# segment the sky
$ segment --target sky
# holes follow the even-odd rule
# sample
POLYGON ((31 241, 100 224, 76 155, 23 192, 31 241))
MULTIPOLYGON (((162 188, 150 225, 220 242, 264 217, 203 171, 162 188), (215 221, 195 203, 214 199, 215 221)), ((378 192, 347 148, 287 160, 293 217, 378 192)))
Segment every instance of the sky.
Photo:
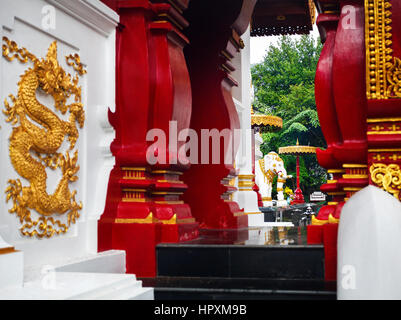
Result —
MULTIPOLYGON (((251 37, 251 41, 250 46, 251 54, 250 61, 251 59, 251 64, 260 63, 263 59, 268 48, 270 44, 275 44, 280 37, 281 36, 270 36, 268 37, 251 37)), ((319 34, 315 23, 313 30, 311 34, 316 38, 320 35, 319 34)), ((296 35, 292 37, 300 37, 296 35)))

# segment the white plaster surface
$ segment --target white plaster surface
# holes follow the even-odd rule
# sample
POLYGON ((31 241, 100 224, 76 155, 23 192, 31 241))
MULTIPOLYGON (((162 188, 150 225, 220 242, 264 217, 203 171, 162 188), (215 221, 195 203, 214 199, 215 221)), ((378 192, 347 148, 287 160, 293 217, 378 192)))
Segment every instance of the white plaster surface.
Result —
POLYGON ((342 300, 357 299, 401 299, 401 256, 400 252, 401 234, 401 203, 393 196, 374 186, 369 186, 355 194, 347 201, 342 210, 339 226, 338 239, 338 254, 337 287, 338 299, 342 300))

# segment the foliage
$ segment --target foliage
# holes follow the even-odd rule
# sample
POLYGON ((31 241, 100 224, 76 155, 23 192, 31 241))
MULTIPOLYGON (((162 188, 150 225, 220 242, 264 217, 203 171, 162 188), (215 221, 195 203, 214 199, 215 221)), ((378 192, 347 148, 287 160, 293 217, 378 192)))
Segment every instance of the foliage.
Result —
MULTIPOLYGON (((317 64, 322 47, 319 39, 315 39, 311 36, 307 35, 297 38, 283 35, 276 44, 269 47, 262 62, 252 66, 252 78, 255 91, 254 112, 280 116, 283 120, 283 128, 277 132, 270 132, 262 134, 264 141, 260 150, 265 154, 271 151, 278 151, 279 147, 295 145, 298 138, 300 145, 309 145, 326 148, 326 144, 321 130, 317 113, 314 94, 314 80, 317 64)), ((306 196, 311 192, 318 190, 320 185, 326 181, 326 173, 318 164, 315 155, 307 155, 300 158, 300 185, 306 196)), ((292 180, 287 180, 287 185, 295 190, 296 184, 296 156, 282 155, 288 174, 294 176, 292 180)))

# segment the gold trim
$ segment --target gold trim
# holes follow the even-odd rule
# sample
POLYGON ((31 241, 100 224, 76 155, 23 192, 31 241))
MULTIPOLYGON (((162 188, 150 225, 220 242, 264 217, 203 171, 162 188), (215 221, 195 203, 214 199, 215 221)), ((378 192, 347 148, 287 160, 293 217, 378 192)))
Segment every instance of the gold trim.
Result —
POLYGON ((391 149, 368 149, 368 152, 376 153, 379 152, 401 152, 401 148, 393 148, 391 149))
POLYGON ((371 123, 386 122, 401 122, 401 118, 394 117, 396 118, 373 118, 367 119, 367 123, 371 123))
POLYGON ((367 165, 359 164, 343 164, 343 168, 367 168, 367 165))
POLYGON ((256 214, 262 214, 262 212, 246 212, 245 214, 247 215, 256 214))
POLYGON ((342 189, 345 191, 352 192, 356 192, 361 190, 363 188, 351 187, 346 187, 342 189))
POLYGON ((369 177, 368 175, 360 174, 345 174, 341 177, 345 179, 365 179, 369 177))
POLYGON ((343 169, 330 169, 328 170, 327 171, 327 172, 332 174, 339 173, 344 173, 347 171, 343 169))
POLYGON ((17 252, 14 247, 8 247, 4 248, 0 248, 0 255, 12 253, 17 252))
POLYGON ((246 213, 242 211, 238 211, 240 212, 235 212, 233 215, 236 217, 242 216, 246 215, 246 213))
POLYGON ((272 197, 262 197, 262 201, 272 201, 272 197))
POLYGON ((151 172, 153 174, 163 174, 178 175, 183 175, 183 173, 181 172, 176 171, 164 170, 156 170, 151 172))
POLYGON ((367 135, 384 135, 397 134, 401 134, 401 131, 369 131, 368 130, 367 135))
POLYGON ((390 0, 365 0, 365 43, 366 49, 366 71, 367 99, 378 99, 401 98, 401 88, 400 90, 401 81, 399 74, 401 70, 401 59, 393 56, 392 43, 392 23, 391 14, 392 6, 390 0))
POLYGON ((337 205, 340 203, 338 202, 328 202, 327 205, 337 205))
POLYGON ((327 182, 325 183, 329 184, 333 184, 338 182, 338 180, 327 180, 327 182))

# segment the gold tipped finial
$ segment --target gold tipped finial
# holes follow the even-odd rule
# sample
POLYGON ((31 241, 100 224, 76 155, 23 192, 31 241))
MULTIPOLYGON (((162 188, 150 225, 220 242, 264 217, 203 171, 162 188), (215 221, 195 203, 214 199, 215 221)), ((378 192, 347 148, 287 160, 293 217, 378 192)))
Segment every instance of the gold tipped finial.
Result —
POLYGON ((297 137, 297 140, 296 145, 299 146, 299 141, 297 137))

